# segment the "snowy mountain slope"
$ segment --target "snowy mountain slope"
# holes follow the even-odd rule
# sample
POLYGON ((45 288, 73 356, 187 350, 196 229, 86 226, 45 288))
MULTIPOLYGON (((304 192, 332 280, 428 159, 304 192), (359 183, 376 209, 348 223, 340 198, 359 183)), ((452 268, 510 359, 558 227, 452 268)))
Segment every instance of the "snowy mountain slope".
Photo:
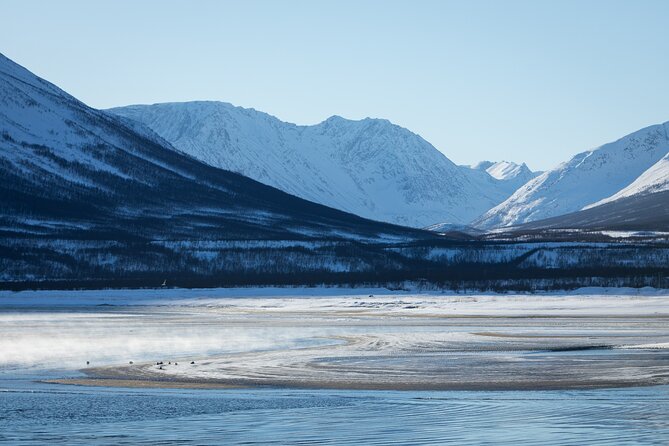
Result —
MULTIPOLYGON (((406 280, 462 284, 466 280, 488 289, 495 281, 506 288, 513 279, 526 289, 525 273, 520 263, 509 261, 527 255, 527 249, 511 247, 509 255, 499 253, 508 250, 505 245, 473 240, 461 231, 456 239, 373 221, 304 200, 235 173, 213 167, 180 152, 156 134, 141 125, 89 107, 0 55, 0 289, 158 287, 167 280, 168 286, 209 287, 261 284, 352 284, 375 283, 394 286, 406 280), (428 253, 443 252, 434 258, 428 253)), ((624 254, 608 248, 599 250, 596 257, 606 264, 628 262, 630 258, 638 263, 639 249, 624 254)), ((573 266, 550 276, 573 284, 571 276, 582 272, 573 266)), ((650 249, 645 249, 646 265, 657 261, 650 249)), ((639 271, 632 271, 636 285, 639 271)))
POLYGON ((496 163, 488 160, 483 160, 485 161, 481 161, 476 164, 469 166, 473 169, 476 170, 485 171, 489 168, 495 164, 496 163))
POLYGON ((583 210, 559 216, 532 222, 509 229, 521 233, 525 231, 544 231, 548 229, 564 229, 614 231, 646 231, 650 237, 654 233, 669 233, 669 190, 630 195, 583 210))
POLYGON ((98 238, 163 239, 175 237, 229 239, 335 238, 340 239, 424 237, 420 232, 370 221, 303 200, 234 173, 214 168, 181 153, 151 131, 135 124, 128 126, 125 119, 89 107, 0 54, 0 230, 6 238, 28 234, 42 237, 61 236, 93 239, 98 238))
POLYGON ((525 163, 519 164, 513 162, 505 161, 494 162, 490 161, 482 161, 472 166, 472 169, 483 170, 493 177, 499 180, 508 180, 520 177, 527 181, 537 175, 529 169, 525 163))
POLYGON ((669 190, 669 154, 668 154, 646 171, 628 186, 611 196, 593 204, 586 206, 585 209, 612 202, 623 198, 654 193, 669 190))
POLYGON ((520 177, 521 179, 528 180, 535 176, 525 163, 519 165, 513 162, 501 161, 494 164, 485 170, 493 177, 502 180, 511 180, 520 177))
POLYGON ((456 165, 421 137, 386 120, 368 119, 353 121, 334 116, 317 125, 301 126, 283 122, 268 114, 219 102, 193 102, 132 106, 110 109, 112 113, 140 121, 181 150, 211 165, 235 171, 300 197, 373 219, 417 227, 423 227, 436 222, 467 223, 511 194, 501 182, 487 175, 456 165))
POLYGON ((509 196, 515 192, 518 188, 526 183, 540 174, 540 172, 534 172, 529 169, 525 163, 519 164, 513 162, 505 161, 494 162, 490 161, 482 161, 475 165, 471 166, 473 170, 483 171, 498 181, 499 188, 504 190, 509 196))
POLYGON ((669 151, 669 122, 645 128, 591 151, 580 153, 568 161, 551 170, 545 172, 521 187, 510 197, 502 203, 491 209, 474 222, 475 226, 486 228, 511 226, 574 212, 617 193, 632 183, 642 174, 666 155, 669 151))

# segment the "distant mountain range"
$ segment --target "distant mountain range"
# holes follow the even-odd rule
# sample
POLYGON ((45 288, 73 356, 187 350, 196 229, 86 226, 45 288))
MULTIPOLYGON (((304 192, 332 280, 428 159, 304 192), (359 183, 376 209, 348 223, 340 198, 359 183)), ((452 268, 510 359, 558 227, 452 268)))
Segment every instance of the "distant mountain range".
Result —
POLYGON ((514 226, 576 212, 627 197, 659 192, 668 188, 669 143, 666 124, 651 126, 596 149, 578 154, 570 160, 546 172, 533 172, 523 163, 483 161, 473 166, 458 166, 419 136, 386 120, 370 119, 354 121, 335 116, 315 126, 299 126, 287 123, 267 114, 218 102, 194 102, 131 106, 112 109, 110 112, 142 123, 182 151, 213 166, 235 171, 295 195, 372 219, 434 230, 458 227, 472 227, 487 229, 514 226))
POLYGON ((416 227, 423 227, 440 222, 466 224, 510 196, 518 186, 534 176, 525 165, 498 163, 491 173, 455 164, 421 137, 386 120, 378 119, 350 120, 334 116, 314 126, 300 126, 284 122, 268 114, 219 102, 192 102, 132 106, 110 109, 112 113, 141 122, 180 150, 213 166, 237 172, 300 197, 372 219, 416 227))
MULTIPOLYGON (((487 229, 509 227, 566 215, 622 200, 669 190, 669 123, 647 127, 596 149, 581 153, 547 172, 533 172, 523 163, 483 161, 473 166, 457 166, 420 136, 382 119, 347 120, 336 115, 314 126, 300 126, 282 121, 265 113, 220 102, 198 102, 127 106, 103 112, 89 108, 3 57, 2 62, 5 78, 1 114, 5 121, 2 135, 7 144, 24 147, 19 152, 4 151, 5 176, 20 184, 17 174, 30 172, 35 185, 43 183, 45 196, 56 194, 61 185, 46 186, 50 178, 60 178, 77 188, 115 191, 119 188, 96 183, 121 180, 143 184, 148 180, 138 178, 141 161, 136 169, 116 167, 118 151, 102 147, 119 143, 119 128, 154 145, 170 148, 172 158, 180 152, 203 163, 251 178, 299 197, 370 219, 433 230, 460 227, 487 229), (39 120, 40 128, 30 128, 28 124, 39 120), (63 144, 56 153, 52 146, 63 144)), ((143 147, 122 151, 155 166, 155 155, 140 153, 143 147)), ((167 170, 177 174, 185 169, 162 165, 163 169, 149 177, 157 181, 167 170)), ((160 193, 151 200, 161 201, 160 193)), ((143 176, 149 168, 141 167, 143 176)), ((231 174, 221 173, 221 179, 231 174)))
POLYGON ((0 271, 0 281, 47 277, 127 277, 152 271, 167 275, 171 271, 187 271, 193 274, 232 273, 253 268, 255 272, 288 271, 342 271, 373 268, 374 260, 364 247, 358 246, 355 256, 337 245, 341 243, 403 242, 430 238, 430 233, 373 221, 301 199, 233 172, 214 168, 180 152, 150 130, 130 120, 88 107, 63 91, 0 55, 0 271))
POLYGON ((151 131, 131 121, 88 107, 71 96, 0 55, 0 120, 2 124, 0 162, 2 201, 0 210, 6 231, 33 233, 62 233, 72 229, 86 228, 90 231, 108 231, 113 228, 136 236, 158 230, 163 235, 194 236, 193 231, 200 233, 223 233, 227 239, 328 236, 334 233, 339 237, 365 237, 380 234, 411 235, 408 229, 365 220, 359 217, 300 199, 232 172, 213 168, 181 153, 151 131))
POLYGON ((519 164, 513 162, 505 161, 491 162, 493 161, 483 161, 470 167, 475 170, 484 171, 494 178, 499 180, 498 187, 503 188, 509 196, 525 183, 542 173, 531 171, 525 163, 519 164))
MULTIPOLYGON (((571 159, 529 181, 518 189, 513 195, 475 220, 474 225, 483 228, 491 228, 512 226, 554 217, 596 207, 601 204, 610 203, 622 198, 632 198, 666 190, 668 182, 669 122, 645 128, 596 149, 578 154, 571 159)), ((637 212, 647 212, 642 207, 637 212)))
MULTIPOLYGON (((417 224, 445 213, 462 222, 509 194, 508 184, 536 175, 524 166, 506 162, 486 163, 474 167, 456 166, 417 135, 382 120, 347 121, 336 116, 316 126, 298 127, 257 112, 217 103, 175 104, 138 108, 141 113, 157 109, 159 126, 130 116, 93 109, 0 54, 0 288, 52 287, 158 286, 166 281, 179 286, 228 286, 244 284, 276 284, 371 283, 397 287, 403 281, 430 282, 456 288, 473 286, 485 289, 560 287, 598 284, 667 286, 669 249, 664 236, 641 243, 598 243, 611 238, 603 232, 610 229, 657 231, 669 227, 667 176, 667 125, 654 126, 570 161, 529 181, 508 199, 536 190, 577 211, 528 224, 515 233, 488 232, 460 223, 434 223, 432 232, 375 221, 306 200, 234 172, 209 165, 190 153, 201 149, 201 156, 266 175, 267 182, 276 177, 292 188, 304 185, 308 193, 365 208, 361 197, 382 201, 366 210, 417 224), (196 144, 191 149, 177 148, 156 132, 192 135, 201 124, 213 147, 226 140, 222 150, 210 150, 199 138, 183 140, 196 144), (164 107, 179 115, 164 122, 164 107), (565 177, 579 185, 579 191, 565 187, 565 177), (584 228, 583 236, 563 229, 584 228), (567 244, 552 243, 557 233, 567 244), (573 198, 588 197, 575 205, 573 198), (179 111, 195 107, 193 114, 179 111)), ((534 205, 541 211, 540 195, 534 205)))

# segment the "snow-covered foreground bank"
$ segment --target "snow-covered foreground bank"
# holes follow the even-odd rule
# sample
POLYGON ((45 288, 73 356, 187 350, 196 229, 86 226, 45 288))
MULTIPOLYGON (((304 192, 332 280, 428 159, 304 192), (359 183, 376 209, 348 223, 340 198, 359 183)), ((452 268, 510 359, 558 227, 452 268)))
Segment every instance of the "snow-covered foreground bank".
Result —
POLYGON ((669 290, 650 288, 582 288, 570 291, 535 293, 464 293, 406 290, 390 290, 386 288, 354 288, 332 287, 297 288, 285 287, 250 287, 244 288, 184 289, 146 289, 80 290, 0 291, 0 308, 34 308, 109 306, 225 307, 231 310, 256 308, 295 311, 318 309, 322 311, 335 310, 341 307, 359 307, 364 311, 392 309, 394 313, 409 309, 411 314, 426 313, 466 315, 530 315, 535 311, 541 312, 583 314, 615 314, 632 315, 669 314, 669 290))
POLYGON ((51 368, 81 369, 95 381, 75 381, 80 383, 115 384, 156 383, 160 385, 255 385, 376 389, 498 389, 610 387, 669 383, 669 294, 660 290, 581 290, 572 294, 512 295, 453 295, 366 289, 263 289, 169 290, 0 293, 0 369, 51 368))

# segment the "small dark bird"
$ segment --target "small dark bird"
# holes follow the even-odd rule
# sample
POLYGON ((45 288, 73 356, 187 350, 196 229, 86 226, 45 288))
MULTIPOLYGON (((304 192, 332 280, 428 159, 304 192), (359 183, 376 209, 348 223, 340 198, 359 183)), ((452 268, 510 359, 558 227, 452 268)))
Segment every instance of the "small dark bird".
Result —
POLYGON ((89 365, 91 363, 88 361, 86 361, 86 365, 89 365))
POLYGON ((160 368, 158 369, 163 370, 163 367, 161 366, 158 367, 160 368))
POLYGON ((168 364, 171 365, 171 361, 168 361, 168 364))
POLYGON ((133 361, 129 361, 129 364, 133 364, 133 361))
POLYGON ((178 365, 178 363, 176 361, 174 365, 178 365))
POLYGON ((192 360, 190 364, 195 364, 194 360, 193 362, 192 360))

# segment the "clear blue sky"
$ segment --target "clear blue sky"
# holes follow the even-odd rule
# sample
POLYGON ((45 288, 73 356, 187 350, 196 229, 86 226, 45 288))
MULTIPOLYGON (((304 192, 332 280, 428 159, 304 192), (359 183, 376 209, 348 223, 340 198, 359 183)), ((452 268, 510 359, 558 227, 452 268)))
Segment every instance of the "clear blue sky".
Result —
POLYGON ((548 169, 574 154, 617 138, 645 126, 669 120, 669 0, 450 1, 176 1, 162 0, 66 1, 1 0, 0 51, 94 107, 104 108, 129 104, 197 100, 220 100, 265 111, 289 122, 312 125, 336 113, 347 118, 384 117, 419 134, 460 165, 484 159, 524 161, 533 169, 548 169))

